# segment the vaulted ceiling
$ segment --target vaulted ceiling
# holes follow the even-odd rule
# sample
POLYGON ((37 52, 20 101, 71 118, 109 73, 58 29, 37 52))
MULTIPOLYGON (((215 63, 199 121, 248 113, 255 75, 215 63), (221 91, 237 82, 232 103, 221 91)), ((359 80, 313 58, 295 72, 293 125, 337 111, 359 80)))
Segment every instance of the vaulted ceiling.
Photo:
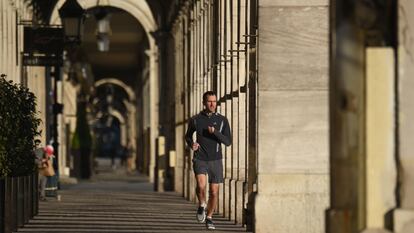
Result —
POLYGON ((110 7, 106 7, 110 15, 111 32, 109 36, 110 43, 109 52, 104 52, 98 51, 97 47, 96 26, 96 20, 93 14, 94 9, 89 9, 89 17, 85 20, 84 27, 84 36, 82 42, 82 47, 92 68, 96 80, 111 77, 118 78, 127 83, 132 84, 129 80, 135 78, 142 67, 142 53, 147 47, 147 40, 143 29, 138 21, 131 14, 119 9, 110 7))
MULTIPOLYGON (((111 24, 112 32, 110 36, 110 52, 100 52, 97 50, 96 33, 96 22, 94 17, 88 17, 85 22, 85 32, 82 44, 83 49, 87 56, 92 68, 96 80, 106 77, 112 77, 119 78, 128 84, 133 85, 133 83, 128 83, 131 78, 137 76, 137 72, 142 64, 142 52, 146 49, 147 43, 143 30, 140 24, 136 19, 126 12, 115 8, 111 8, 112 17, 111 18, 111 24)), ((169 25, 176 9, 187 0, 146 0, 152 12, 154 18, 160 29, 164 30, 168 30, 169 25)), ((42 22, 48 22, 52 12, 58 0, 23 0, 32 5, 36 13, 38 20, 42 22)), ((87 0, 94 1, 99 4, 99 0, 87 0)), ((102 4, 106 1, 100 0, 102 4)), ((114 1, 124 1, 122 0, 111 0, 114 1)), ((137 1, 144 1, 142 0, 134 0, 137 1)), ((90 12, 92 9, 88 9, 90 12)))
MULTIPOLYGON (((151 9, 155 19, 159 25, 168 24, 171 18, 176 7, 180 5, 184 2, 189 0, 146 0, 151 9)), ((54 8, 58 0, 23 0, 27 3, 32 6, 39 20, 43 22, 48 22, 54 8)), ((141 0, 135 0, 138 1, 143 1, 141 0)), ((99 0, 95 0, 97 2, 99 0)), ((15 0, 13 1, 19 1, 15 0)), ((121 1, 123 0, 118 0, 121 1)))

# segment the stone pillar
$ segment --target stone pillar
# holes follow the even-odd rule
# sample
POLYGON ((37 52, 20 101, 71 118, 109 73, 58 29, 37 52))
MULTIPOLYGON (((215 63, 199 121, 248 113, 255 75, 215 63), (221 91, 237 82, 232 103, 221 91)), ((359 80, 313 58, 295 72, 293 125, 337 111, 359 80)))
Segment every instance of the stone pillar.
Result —
MULTIPOLYGON (((190 17, 189 24, 189 37, 190 37, 188 54, 189 58, 189 79, 190 81, 189 90, 191 94, 189 98, 190 98, 189 112, 190 114, 188 119, 193 116, 197 113, 197 92, 196 85, 197 87, 196 64, 196 55, 195 51, 197 38, 196 31, 196 26, 197 14, 194 3, 190 6, 190 10, 189 17, 190 17)), ((189 200, 194 202, 197 200, 195 192, 196 183, 195 178, 192 167, 192 159, 194 155, 193 151, 190 149, 190 155, 187 159, 188 171, 189 193, 189 200)))
POLYGON ((393 18, 395 7, 391 1, 384 1, 386 8, 375 7, 360 1, 334 1, 331 10, 331 36, 330 113, 330 143, 331 199, 330 208, 327 212, 327 232, 334 233, 369 232, 387 232, 384 228, 391 228, 392 222, 392 212, 395 205, 396 170, 395 155, 395 80, 393 41, 395 24, 393 18))
POLYGON ((324 211, 328 205, 329 196, 328 191, 328 51, 328 3, 324 0, 317 0, 279 1, 265 0, 259 2, 259 26, 258 49, 259 60, 258 101, 258 144, 257 165, 258 192, 255 201, 255 232, 298 232, 317 233, 324 232, 325 225, 324 218, 324 211))
MULTIPOLYGON (((10 17, 11 29, 10 48, 10 53, 9 55, 11 59, 11 65, 12 73, 15 78, 16 82, 21 83, 22 83, 22 79, 21 75, 22 75, 18 66, 17 65, 16 58, 17 60, 18 56, 16 49, 18 45, 18 40, 16 37, 16 32, 17 28, 16 21, 16 12, 14 8, 15 7, 10 6, 10 17)), ((27 83, 26 83, 22 85, 27 85, 27 83)))
POLYGON ((394 86, 395 74, 394 52, 393 48, 387 48, 371 47, 366 50, 366 136, 366 225, 365 229, 382 229, 389 224, 390 218, 389 213, 396 205, 395 193, 396 185, 396 163, 394 158, 395 146, 395 84, 394 86))
MULTIPOLYGON (((6 2, 4 6, 5 7, 3 12, 5 23, 5 36, 4 38, 5 42, 4 46, 5 52, 5 57, 10 57, 11 53, 10 54, 11 48, 10 44, 11 24, 10 19, 9 15, 10 15, 8 2, 7 4, 6 2)), ((11 59, 5 59, 6 61, 5 66, 6 64, 5 70, 7 75, 9 79, 14 81, 15 82, 16 82, 15 78, 12 73, 11 67, 12 67, 11 63, 11 59)))
POLYGON ((127 106, 128 112, 128 132, 129 134, 128 139, 128 143, 130 156, 127 161, 127 168, 129 172, 132 171, 136 170, 136 164, 135 162, 137 158, 136 151, 136 145, 134 142, 136 141, 137 135, 136 113, 135 103, 135 99, 133 99, 129 102, 125 100, 125 105, 127 106))
POLYGON ((77 88, 71 84, 66 75, 62 76, 63 87, 60 93, 62 93, 62 100, 58 100, 60 104, 61 102, 64 106, 62 115, 63 119, 63 123, 59 123, 64 127, 64 131, 59 134, 63 136, 63 143, 60 145, 63 150, 61 157, 65 157, 70 161, 66 164, 70 164, 67 168, 65 163, 65 171, 61 174, 61 178, 65 176, 69 177, 70 173, 70 169, 73 169, 73 165, 74 159, 73 155, 67 153, 71 151, 71 143, 72 137, 75 131, 76 123, 76 111, 77 103, 76 105, 77 99, 77 88))
MULTIPOLYGON (((231 0, 225 0, 223 6, 223 50, 222 57, 224 61, 224 66, 223 77, 224 79, 222 83, 223 87, 223 92, 220 98, 222 99, 221 104, 224 104, 222 111, 222 115, 226 116, 231 127, 233 125, 232 112, 232 100, 231 96, 232 90, 232 61, 233 63, 232 54, 228 51, 231 49, 232 29, 232 25, 231 16, 232 9, 231 0)), ((235 194, 233 189, 234 185, 233 172, 233 153, 232 155, 233 146, 223 148, 223 153, 225 168, 224 191, 225 198, 224 199, 224 216, 229 219, 234 219, 233 213, 234 205, 232 201, 235 194)))
MULTIPOLYGON (((226 41, 227 37, 225 32, 226 28, 226 20, 225 7, 227 0, 222 1, 218 1, 217 4, 219 4, 219 32, 220 36, 219 49, 219 68, 217 93, 218 103, 217 112, 223 115, 226 115, 226 103, 225 99, 226 91, 226 79, 227 63, 228 59, 225 55, 227 54, 226 49, 226 41)), ((219 212, 223 214, 224 216, 229 217, 229 206, 227 205, 229 198, 229 194, 228 183, 231 175, 231 171, 229 167, 229 163, 230 159, 227 157, 226 151, 223 147, 223 157, 224 179, 224 183, 220 185, 219 212)))
POLYGON ((184 21, 182 13, 181 13, 176 20, 173 31, 174 32, 175 50, 175 97, 175 152, 174 175, 174 191, 175 191, 184 195, 185 191, 184 187, 185 177, 185 157, 186 145, 184 139, 185 132, 186 128, 185 107, 185 83, 184 62, 185 46, 184 25, 184 21))
POLYGON ((149 141, 150 145, 149 171, 149 178, 150 182, 154 182, 155 173, 156 149, 156 139, 158 135, 158 130, 159 122, 158 118, 159 110, 159 98, 158 100, 159 92, 159 78, 158 66, 159 68, 158 61, 159 55, 157 51, 155 43, 151 37, 150 44, 152 44, 152 50, 149 57, 150 63, 150 70, 149 99, 149 105, 145 106, 150 113, 149 115, 150 126, 149 128, 150 132, 149 141))
MULTIPOLYGON (((4 42, 4 38, 3 40, 5 30, 4 23, 3 14, 4 16, 4 9, 3 11, 4 5, 4 1, 0 1, 0 56, 3 57, 4 57, 4 48, 3 44, 4 42)), ((5 59, 1 59, 0 64, 0 74, 1 74, 5 73, 4 69, 5 65, 4 66, 5 59)))
MULTIPOLYGON (((183 21, 183 35, 184 33, 183 43, 184 51, 183 56, 184 56, 183 60, 184 66, 183 64, 184 69, 183 74, 184 72, 183 78, 184 92, 184 120, 185 128, 184 133, 188 126, 188 121, 191 116, 191 111, 190 113, 191 105, 191 99, 190 82, 191 78, 190 65, 191 56, 190 58, 191 39, 190 26, 188 15, 189 15, 189 7, 187 3, 185 10, 183 21)), ((183 161, 184 167, 184 195, 188 200, 190 195, 189 181, 189 177, 192 176, 190 168, 191 168, 191 155, 190 150, 184 143, 184 163, 183 161)))
MULTIPOLYGON (((1 12, 0 19, 0 55, 1 57, 5 57, 4 48, 4 35, 3 35, 6 29, 5 30, 4 13, 4 6, 5 2, 4 1, 0 1, 0 14, 1 12)), ((5 68, 5 65, 6 59, 1 59, 0 64, 0 74, 5 74, 6 72, 4 68, 5 68)))
POLYGON ((35 67, 30 69, 30 77, 28 80, 28 88, 34 93, 37 98, 36 100, 37 106, 36 104, 36 109, 39 113, 38 116, 41 120, 41 123, 38 129, 42 131, 40 138, 43 146, 47 143, 46 138, 46 127, 47 129, 46 112, 47 107, 46 104, 46 98, 43 98, 46 96, 45 73, 45 68, 43 67, 35 67))
MULTIPOLYGON (((57 130, 58 134, 58 145, 59 145, 57 149, 59 150, 57 154, 59 156, 57 161, 58 163, 59 174, 64 175, 68 175, 69 171, 69 170, 66 165, 67 164, 66 157, 66 143, 65 136, 66 132, 65 127, 64 118, 63 114, 58 114, 56 118, 58 126, 56 130, 57 130)), ((57 95, 57 103, 59 103, 63 104, 63 100, 64 94, 63 92, 64 88, 64 81, 62 81, 63 77, 60 73, 60 77, 56 83, 57 95)))
MULTIPOLYGON (((3 52, 2 57, 8 57, 9 55, 9 48, 8 43, 9 29, 10 27, 8 17, 8 3, 3 1, 2 2, 2 10, 1 15, 3 27, 1 40, 3 52)), ((10 62, 9 64, 10 59, 2 59, 3 61, 3 69, 1 72, 7 75, 9 80, 13 80, 14 81, 12 76, 9 70, 10 64, 10 62)))
POLYGON ((330 79, 330 129, 331 133, 330 140, 330 173, 331 193, 330 208, 327 212, 327 233, 345 233, 358 232, 364 229, 365 221, 365 169, 364 165, 365 143, 365 124, 364 111, 365 107, 364 94, 364 43, 363 32, 349 16, 355 11, 355 1, 337 1, 331 8, 331 32, 332 47, 330 64, 331 68, 330 79))
POLYGON ((231 154, 231 174, 230 187, 231 191, 230 196, 230 219, 235 221, 237 214, 237 199, 236 184, 238 181, 238 162, 239 156, 238 149, 239 137, 238 128, 239 124, 238 120, 238 108, 239 102, 238 95, 238 55, 236 51, 236 47, 238 23, 238 1, 229 1, 229 6, 228 19, 229 23, 228 28, 229 37, 228 42, 227 55, 230 61, 229 64, 229 88, 227 96, 229 100, 229 111, 228 118, 232 132, 232 143, 231 147, 227 147, 231 154))
POLYGON ((160 192, 164 192, 165 190, 165 174, 167 165, 165 145, 165 137, 163 136, 159 136, 156 141, 156 148, 157 146, 156 152, 157 156, 156 161, 156 167, 155 169, 157 173, 155 174, 154 183, 154 190, 160 192))
POLYGON ((412 43, 414 36, 414 2, 410 0, 400 0, 398 3, 398 61, 398 114, 398 126, 399 158, 399 172, 398 207, 394 214, 394 231, 397 233, 405 233, 414 232, 414 145, 412 140, 414 135, 414 103, 413 101, 414 93, 412 90, 414 87, 414 79, 412 78, 414 74, 414 44, 412 43))
MULTIPOLYGON (((247 110, 246 85, 248 64, 246 59, 248 46, 246 42, 247 40, 247 33, 246 26, 247 28, 246 1, 240 1, 240 5, 237 10, 239 14, 237 18, 239 25, 236 39, 234 43, 238 60, 237 71, 237 88, 236 90, 238 98, 238 138, 238 155, 237 168, 236 197, 236 223, 243 224, 245 215, 244 211, 247 200, 246 169, 247 153, 247 126, 246 122, 247 110)), ((234 129, 232 133, 236 133, 234 129)))
POLYGON ((248 56, 246 58, 248 59, 247 66, 246 94, 247 122, 246 120, 247 128, 247 178, 247 192, 246 219, 246 228, 251 231, 254 230, 254 215, 255 205, 254 203, 257 192, 257 148, 258 144, 257 139, 257 129, 258 125, 257 120, 258 119, 257 112, 257 103, 258 95, 257 97, 258 75, 257 60, 258 54, 257 47, 258 37, 257 39, 258 31, 258 0, 252 1, 248 0, 248 7, 247 11, 248 15, 247 20, 248 26, 247 24, 246 42, 248 43, 246 47, 248 56))

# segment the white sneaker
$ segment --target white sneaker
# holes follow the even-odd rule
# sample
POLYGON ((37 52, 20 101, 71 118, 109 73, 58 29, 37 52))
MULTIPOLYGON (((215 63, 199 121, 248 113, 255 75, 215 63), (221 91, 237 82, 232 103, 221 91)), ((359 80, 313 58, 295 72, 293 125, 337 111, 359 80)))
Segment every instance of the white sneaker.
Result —
POLYGON ((197 219, 199 223, 204 223, 206 218, 206 208, 202 206, 200 206, 199 208, 198 206, 196 217, 197 215, 197 219))
POLYGON ((207 218, 205 219, 206 227, 208 230, 215 230, 215 226, 212 220, 212 218, 207 218))

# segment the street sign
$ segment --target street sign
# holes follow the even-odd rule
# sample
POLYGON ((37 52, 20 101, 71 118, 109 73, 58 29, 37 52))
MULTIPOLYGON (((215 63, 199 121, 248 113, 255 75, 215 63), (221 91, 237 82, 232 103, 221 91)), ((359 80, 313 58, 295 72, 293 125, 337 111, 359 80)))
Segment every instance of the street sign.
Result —
POLYGON ((26 66, 62 66, 63 64, 63 60, 62 56, 37 56, 31 55, 33 56, 28 55, 24 55, 23 58, 23 65, 26 66))
POLYGON ((64 42, 63 28, 51 27, 30 27, 26 26, 24 29, 24 54, 60 54, 63 52, 64 42))

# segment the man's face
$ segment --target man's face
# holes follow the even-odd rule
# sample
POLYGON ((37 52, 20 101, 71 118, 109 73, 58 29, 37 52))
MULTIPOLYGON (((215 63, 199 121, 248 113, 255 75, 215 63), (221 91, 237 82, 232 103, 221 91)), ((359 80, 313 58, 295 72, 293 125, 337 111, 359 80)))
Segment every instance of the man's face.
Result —
POLYGON ((207 98, 208 99, 204 102, 205 108, 208 112, 213 113, 216 111, 217 103, 217 99, 215 95, 208 95, 207 98))

